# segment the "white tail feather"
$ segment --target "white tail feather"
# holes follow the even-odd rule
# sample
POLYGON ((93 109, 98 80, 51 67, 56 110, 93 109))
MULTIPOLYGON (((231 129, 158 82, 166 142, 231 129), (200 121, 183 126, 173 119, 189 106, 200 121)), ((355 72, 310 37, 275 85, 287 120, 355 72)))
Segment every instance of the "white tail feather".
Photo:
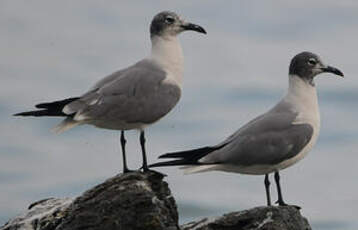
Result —
POLYGON ((72 128, 81 124, 82 124, 82 122, 76 121, 71 118, 66 118, 60 123, 58 125, 51 129, 51 131, 57 134, 59 134, 72 128))
POLYGON ((185 175, 190 174, 199 173, 204 172, 217 170, 218 166, 220 166, 221 165, 213 164, 211 164, 209 165, 190 166, 184 166, 179 168, 182 169, 183 169, 185 175))

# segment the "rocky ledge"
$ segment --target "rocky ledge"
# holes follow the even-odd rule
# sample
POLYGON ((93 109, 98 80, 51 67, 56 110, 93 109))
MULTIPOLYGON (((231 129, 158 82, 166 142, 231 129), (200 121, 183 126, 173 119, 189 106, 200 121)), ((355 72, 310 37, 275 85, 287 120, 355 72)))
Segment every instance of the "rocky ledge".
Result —
POLYGON ((181 226, 182 230, 260 230, 312 230, 306 218, 302 217, 298 209, 294 206, 278 207, 269 207, 265 206, 263 207, 258 207, 247 210, 229 213, 219 217, 204 218, 204 219, 185 224, 181 226))
POLYGON ((121 174, 107 180, 103 183, 94 187, 75 199, 69 198, 56 199, 52 198, 41 200, 30 205, 27 212, 16 217, 0 228, 0 230, 81 230, 87 229, 92 230, 196 230, 249 230, 253 229, 272 230, 307 230, 311 229, 308 222, 295 207, 259 207, 248 210, 230 213, 219 217, 206 218, 179 226, 177 209, 175 201, 162 174, 152 171, 148 173, 133 172, 126 174, 121 174))

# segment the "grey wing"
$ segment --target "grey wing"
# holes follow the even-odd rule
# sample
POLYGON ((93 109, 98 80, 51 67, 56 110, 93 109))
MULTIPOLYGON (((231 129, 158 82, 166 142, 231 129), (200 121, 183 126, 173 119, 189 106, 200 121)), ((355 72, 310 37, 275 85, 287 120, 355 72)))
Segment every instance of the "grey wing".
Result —
POLYGON ((108 84, 110 84, 127 75, 125 73, 133 67, 129 67, 115 72, 103 78, 94 84, 94 86, 87 92, 80 97, 80 99, 74 101, 64 107, 63 112, 70 115, 70 114, 74 114, 85 109, 85 108, 99 100, 100 96, 98 93, 98 90, 104 87, 108 84))
POLYGON ((163 81, 166 75, 158 66, 148 60, 144 60, 129 68, 122 72, 120 77, 103 84, 100 88, 94 89, 81 97, 78 101, 71 103, 68 107, 76 111, 77 119, 102 120, 106 120, 111 119, 124 121, 128 123, 133 123, 137 122, 146 123, 151 123, 159 119, 169 112, 173 108, 180 98, 180 89, 178 86, 167 84, 163 81))
POLYGON ((130 67, 115 72, 104 78, 100 80, 94 85, 90 91, 98 89, 105 86, 105 85, 110 83, 124 76, 124 74, 130 67))
POLYGON ((207 163, 230 163, 245 166, 267 164, 275 164, 287 159, 291 158, 298 154, 307 144, 311 139, 313 132, 313 127, 309 124, 294 124, 292 123, 297 115, 289 112, 284 113, 267 113, 257 118, 239 130, 222 143, 223 147, 203 158, 200 162, 207 163))

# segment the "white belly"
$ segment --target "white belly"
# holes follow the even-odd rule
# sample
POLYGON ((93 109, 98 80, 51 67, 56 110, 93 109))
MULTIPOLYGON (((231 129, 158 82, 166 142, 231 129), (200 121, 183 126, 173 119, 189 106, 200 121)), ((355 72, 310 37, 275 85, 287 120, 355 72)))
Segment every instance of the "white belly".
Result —
POLYGON ((99 128, 109 129, 114 130, 130 130, 135 129, 142 130, 151 124, 143 123, 129 123, 122 121, 110 121, 96 120, 92 120, 88 123, 85 124, 88 124, 93 125, 99 128))

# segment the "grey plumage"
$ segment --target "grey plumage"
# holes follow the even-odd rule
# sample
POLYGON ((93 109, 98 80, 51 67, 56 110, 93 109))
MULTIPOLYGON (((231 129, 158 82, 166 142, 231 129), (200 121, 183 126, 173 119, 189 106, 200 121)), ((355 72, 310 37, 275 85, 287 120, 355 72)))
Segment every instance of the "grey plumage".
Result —
MULTIPOLYGON (((266 113, 257 117, 242 127, 225 140, 217 145, 201 148, 193 151, 192 153, 191 164, 195 165, 206 164, 226 164, 244 168, 256 165, 273 165, 295 157, 307 144, 311 140, 313 132, 313 127, 309 124, 295 124, 293 123, 297 117, 298 113, 293 111, 293 105, 283 101, 266 113), (196 162, 192 162, 193 156, 199 153, 200 157, 196 159, 196 162)), ((160 158, 182 158, 183 154, 171 153, 160 156, 160 158)), ((165 166, 165 162, 151 165, 150 167, 165 166)), ((180 166, 190 163, 182 159, 180 166)), ((188 150, 186 157, 190 155, 188 150)))
POLYGON ((224 141, 216 145, 192 150, 163 154, 158 158, 174 158, 175 160, 160 162, 149 166, 149 167, 172 166, 179 165, 184 167, 186 173, 195 173, 216 170, 246 174, 265 175, 265 184, 267 200, 267 204, 271 206, 271 201, 269 187, 269 174, 274 173, 277 186, 279 205, 287 205, 283 200, 279 180, 280 180, 279 171, 288 167, 303 159, 313 146, 318 138, 320 127, 320 118, 316 90, 314 82, 314 77, 321 73, 328 72, 343 76, 341 71, 333 67, 325 65, 317 55, 309 52, 302 52, 294 57, 291 61, 289 68, 289 85, 287 93, 279 103, 275 105, 272 109, 249 122, 224 141))
POLYGON ((150 31, 152 47, 150 55, 146 58, 129 67, 125 68, 110 75, 97 82, 91 89, 80 97, 70 98, 63 100, 39 104, 35 106, 41 110, 23 112, 14 115, 19 116, 55 116, 66 117, 63 121, 52 130, 58 133, 65 131, 78 125, 88 124, 107 129, 121 130, 121 143, 123 158, 123 171, 124 173, 129 171, 126 164, 126 160, 124 131, 134 129, 140 130, 140 142, 142 151, 143 163, 142 167, 144 171, 148 170, 146 157, 144 127, 157 121, 171 111, 174 106, 178 103, 181 95, 181 82, 183 70, 183 56, 181 46, 176 36, 184 31, 191 30, 206 34, 206 32, 201 26, 186 22, 173 12, 165 11, 156 15, 151 22, 150 31))
POLYGON ((314 69, 311 67, 313 66, 319 62, 321 62, 320 58, 317 55, 310 52, 303 52, 299 55, 296 55, 292 60, 289 67, 289 74, 294 75, 296 75, 306 79, 311 78, 313 78, 315 75, 314 69))
POLYGON ((150 32, 151 36, 160 36, 164 33, 166 29, 170 28, 175 23, 179 23, 180 21, 180 19, 178 15, 173 12, 168 11, 164 11, 156 15, 153 19, 150 26, 150 32))
POLYGON ((267 113, 258 117, 240 129, 221 144, 222 148, 210 153, 199 161, 202 163, 223 163, 232 164, 245 167, 255 165, 268 165, 277 164, 296 156, 311 139, 313 132, 313 127, 309 124, 292 124, 298 114, 287 111, 280 111, 280 104, 274 108, 274 109, 267 113))
POLYGON ((291 60, 289 68, 289 75, 293 75, 298 76, 302 79, 308 82, 309 84, 314 85, 313 81, 314 77, 323 72, 326 72, 335 74, 343 77, 343 73, 339 70, 333 67, 324 65, 321 60, 319 56, 313 53, 305 51, 297 55, 291 60))
POLYGON ((177 85, 169 84, 163 82, 167 74, 154 63, 148 60, 144 60, 124 70, 115 73, 98 83, 88 92, 79 99, 65 106, 64 111, 68 114, 76 113, 74 119, 79 121, 86 120, 99 127, 110 129, 121 129, 118 127, 114 127, 112 122, 108 122, 112 120, 115 122, 122 121, 122 123, 142 123, 149 124, 156 121, 168 113, 176 104, 180 100, 181 90, 177 85))
POLYGON ((177 31, 183 32, 181 31, 191 30, 206 34, 206 31, 200 26, 195 24, 184 22, 176 13, 169 11, 163 11, 155 16, 152 21, 150 27, 150 33, 151 37, 158 36, 169 35, 167 34, 175 35, 179 32, 177 31))

